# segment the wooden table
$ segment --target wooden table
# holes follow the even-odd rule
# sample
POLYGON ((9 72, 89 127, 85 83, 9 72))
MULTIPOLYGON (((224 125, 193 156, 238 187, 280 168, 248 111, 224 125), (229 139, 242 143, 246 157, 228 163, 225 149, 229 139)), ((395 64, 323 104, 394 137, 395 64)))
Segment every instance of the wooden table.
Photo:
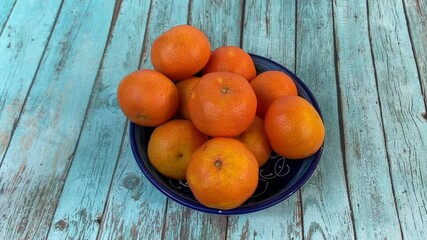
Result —
POLYGON ((0 0, 0 239, 294 239, 427 239, 427 2, 422 0, 347 1, 343 0, 255 1, 128 0, 108 1, 0 0), (138 168, 129 146, 127 121, 117 105, 116 90, 119 81, 126 74, 139 68, 152 68, 149 55, 153 40, 170 27, 187 22, 205 31, 214 48, 223 45, 237 45, 250 52, 269 57, 294 71, 313 91, 320 104, 327 130, 324 153, 315 173, 299 192, 280 204, 263 211, 239 216, 218 216, 193 211, 169 200, 150 184, 138 168))

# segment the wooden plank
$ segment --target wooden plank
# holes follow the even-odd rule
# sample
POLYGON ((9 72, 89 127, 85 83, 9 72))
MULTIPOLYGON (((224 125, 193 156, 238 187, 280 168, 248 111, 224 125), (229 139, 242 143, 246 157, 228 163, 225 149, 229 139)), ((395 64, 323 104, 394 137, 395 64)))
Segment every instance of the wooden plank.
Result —
POLYGON ((353 212, 356 237, 362 239, 401 239, 401 233, 395 206, 387 159, 387 155, 384 144, 385 140, 381 118, 381 113, 376 86, 375 75, 369 39, 367 7, 366 2, 360 1, 349 2, 342 0, 335 0, 334 5, 335 33, 338 58, 337 62, 339 82, 340 104, 342 112, 342 122, 345 150, 345 159, 350 199, 353 212))
MULTIPOLYGON (((394 0, 369 2, 369 14, 370 32, 372 40, 372 48, 382 115, 387 150, 396 201, 403 237, 407 239, 423 239, 427 234, 427 171, 427 150, 427 124, 422 115, 426 110, 416 64, 411 45, 402 1, 394 0)), ((426 56, 426 51, 422 55, 426 56)), ((426 4, 424 0, 424 9, 426 4)))
MULTIPOLYGON (((42 239, 47 236, 52 217, 70 165, 73 158, 74 150, 79 136, 88 102, 107 39, 111 18, 114 8, 114 2, 87 1, 65 1, 62 8, 37 75, 28 96, 26 103, 0 170, 0 208, 1 216, 0 235, 8 239, 25 239, 29 238, 42 239)), ((46 13, 51 10, 46 8, 47 2, 44 6, 46 13)))
MULTIPOLYGON (((295 25, 296 1, 281 1, 277 0, 265 1, 260 1, 250 0, 245 2, 245 13, 243 25, 242 42, 242 47, 247 51, 267 57, 282 64, 293 71, 295 67, 295 25)), ((227 235, 227 239, 246 239, 250 238, 263 239, 302 239, 302 223, 300 193, 298 192, 283 202, 277 205, 263 211, 245 215, 229 217, 227 235)))
POLYGON ((289 69, 293 71, 295 70, 295 23, 296 1, 287 1, 285 2, 277 0, 261 1, 249 0, 245 2, 245 13, 243 25, 242 42, 242 47, 249 52, 268 57, 277 62, 282 64, 289 69))
MULTIPOLYGON (((413 50, 418 69, 418 76, 421 83, 422 91, 424 99, 425 109, 424 113, 422 113, 422 117, 427 121, 427 40, 427 1, 414 1, 404 0, 404 5, 413 50)), ((425 162, 419 156, 417 164, 424 163, 424 168, 423 165, 416 167, 419 171, 412 170, 411 177, 413 174, 417 178, 416 183, 419 187, 419 180, 425 180, 420 182, 423 190, 424 188, 424 195, 421 190, 408 192, 400 191, 399 183, 395 183, 397 202, 399 209, 404 207, 406 208, 410 207, 404 201, 415 203, 420 211, 422 217, 421 221, 418 216, 413 219, 408 219, 409 223, 403 223, 405 215, 400 214, 401 216, 402 227, 405 229, 404 234, 413 230, 420 236, 427 236, 427 207, 426 192, 427 194, 426 173, 422 169, 426 169, 425 162), (422 212, 422 208, 419 207, 423 205, 424 207, 424 212, 422 212), (412 223, 412 229, 408 225, 412 223), (419 220, 415 223, 411 221, 419 220), (404 194, 406 196, 400 196, 404 194)), ((395 172, 393 168, 393 176, 400 174, 395 172)), ((427 149, 426 145, 424 137, 424 149, 427 149)), ((394 177, 395 182, 399 180, 394 177)), ((426 136, 425 131, 422 136, 426 136)), ((409 166, 417 165, 413 163, 409 166)))
POLYGON ((73 161, 66 179, 50 229, 48 239, 63 239, 67 238, 78 239, 96 239, 102 219, 107 196, 113 176, 125 127, 126 120, 117 103, 116 94, 118 81, 124 76, 138 68, 140 55, 134 53, 140 53, 144 36, 146 22, 150 3, 149 1, 129 0, 121 2, 116 2, 115 13, 110 30, 111 38, 105 52, 92 94, 85 121, 73 161))
MULTIPOLYGON (((403 0, 404 4, 407 21, 408 26, 413 49, 418 69, 419 77, 423 91, 423 95, 426 108, 426 113, 427 111, 427 49, 427 1, 403 0)), ((427 113, 423 117, 427 120, 427 113)))
POLYGON ((233 45, 234 46, 240 46, 240 41, 241 31, 239 30, 241 26, 243 5, 242 1, 230 1, 222 0, 220 1, 192 1, 190 11, 191 9, 189 22, 203 31, 208 37, 210 41, 212 49, 215 49, 221 46, 233 45))
POLYGON ((164 235, 164 239, 226 239, 227 221, 227 216, 214 215, 201 213, 177 204, 171 201, 169 201, 165 223, 164 235))
POLYGON ((129 132, 127 129, 124 136, 124 142, 121 148, 122 150, 116 171, 115 171, 113 180, 105 211, 103 216, 102 225, 97 239, 161 239, 164 219, 164 214, 166 207, 166 197, 155 188, 151 184, 142 174, 132 154, 131 147, 129 141, 129 132))
POLYGON ((16 0, 2 0, 1 4, 0 5, 0 37, 2 33, 6 23, 11 14, 16 3, 16 0))
MULTIPOLYGON (((108 200, 105 216, 105 222, 103 223, 99 238, 102 239, 118 239, 123 238, 130 239, 159 239, 167 232, 162 233, 164 228, 163 224, 166 218, 165 214, 167 206, 167 198, 156 189, 142 174, 133 157, 129 141, 129 132, 126 130, 124 143, 108 200), (138 184, 127 184, 130 180, 138 184)), ((153 42, 159 35, 173 26, 187 23, 189 1, 175 1, 171 2, 154 0, 151 7, 142 54, 141 64, 143 68, 152 68, 150 57, 150 50, 153 42)), ((173 225, 179 225, 183 223, 174 221, 173 225)))
POLYGON ((323 0, 312 1, 307 0, 297 2, 297 54, 296 73, 308 86, 314 94, 321 108, 326 131, 326 136, 322 158, 315 173, 302 189, 302 204, 304 239, 354 239, 353 225, 350 208, 343 163, 343 150, 341 144, 341 136, 339 127, 339 117, 337 93, 337 85, 335 73, 334 50, 334 35, 332 9, 332 2, 323 0))
MULTIPOLYGON (((0 38, 0 77, 1 75, 0 87, 0 167, 18 119, 23 105, 44 52, 61 5, 60 1, 51 1, 37 2, 19 1, 16 5, 0 38), (29 11, 34 14, 28 14, 29 11)), ((6 6, 11 3, 2 1, 2 11, 6 10, 6 6)))
MULTIPOLYGON (((211 43, 213 49, 225 45, 233 45, 238 46, 240 43, 240 32, 235 29, 240 29, 241 23, 242 2, 236 1, 192 1, 190 16, 189 22, 206 33, 211 43)), ((224 239, 227 225, 227 217, 223 216, 208 214, 204 214, 185 207, 172 201, 168 201, 167 213, 166 217, 164 235, 165 239, 224 239)))

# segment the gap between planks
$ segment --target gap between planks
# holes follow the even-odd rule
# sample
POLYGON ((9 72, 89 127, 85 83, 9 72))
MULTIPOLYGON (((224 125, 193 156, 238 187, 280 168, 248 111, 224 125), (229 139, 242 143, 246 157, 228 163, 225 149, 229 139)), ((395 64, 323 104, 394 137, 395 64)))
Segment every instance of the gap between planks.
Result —
POLYGON ((337 95, 338 117, 340 132, 339 130, 340 136, 341 147, 343 162, 343 169, 346 188, 347 194, 347 200, 349 204, 350 214, 351 219, 352 223, 353 235, 354 233, 354 239, 357 239, 357 234, 355 224, 355 219, 353 210, 353 206, 351 200, 351 193, 349 185, 349 180, 347 172, 347 162, 345 146, 345 136, 343 114, 342 106, 343 104, 341 90, 339 82, 340 82, 339 67, 338 50, 339 52, 338 45, 338 38, 336 32, 335 6, 336 4, 335 0, 332 0, 332 14, 333 34, 334 56, 335 77, 336 83, 337 95))
POLYGON ((400 238, 403 239, 403 232, 401 222, 401 218, 398 207, 396 197, 395 188, 393 182, 393 176, 391 168, 391 160, 388 148, 387 147, 387 136, 384 127, 384 121, 383 108, 381 99, 379 91, 379 86, 377 72, 376 63, 373 48, 371 30, 370 14, 370 10, 368 0, 366 0, 367 18, 368 36, 370 49, 370 53, 372 60, 376 90, 379 107, 379 111, 381 120, 381 127, 382 133, 384 140, 384 147, 387 159, 389 176, 390 176, 390 182, 392 191, 394 206, 397 216, 399 227, 400 234, 400 238))
POLYGON ((8 21, 13 11, 16 4, 17 0, 15 0, 14 3, 13 3, 11 8, 6 17, 5 21, 1 27, 0 32, 0 37, 1 37, 5 27, 6 27, 8 21))
MULTIPOLYGON (((11 142, 20 119, 28 98, 29 94, 31 91, 32 87, 40 68, 42 60, 44 59, 44 56, 46 52, 47 47, 49 44, 52 35, 56 27, 56 25, 60 12, 61 12, 64 0, 61 0, 60 4, 53 23, 52 28, 50 32, 45 45, 42 53, 38 63, 34 74, 31 80, 31 82, 25 96, 24 101, 19 111, 19 113, 17 117, 14 122, 12 130, 6 147, 2 158, 0 161, 0 168, 1 168, 5 158, 6 154, 7 153, 11 142)), ((14 2, 13 9, 15 6, 17 1, 14 2)), ((8 17, 9 20, 9 18, 12 12, 12 10, 8 17)), ((4 25, 5 27, 7 23, 7 20, 4 25)), ((1 35, 2 31, 0 34, 0 38, 2 36, 1 35)), ((4 29, 3 27, 2 32, 4 29)))
MULTIPOLYGON (((422 80, 419 63, 417 62, 418 58, 415 56, 417 55, 415 50, 413 38, 411 32, 411 30, 409 18, 407 11, 407 7, 404 1, 405 0, 402 0, 402 4, 404 12, 406 23, 408 35, 410 40, 411 48, 415 62, 416 67, 419 81, 420 83, 421 93, 423 98, 425 111, 423 114, 424 119, 427 121, 427 92, 425 92, 423 87, 422 80)), ((416 3, 419 4, 418 2, 416 3)))
MULTIPOLYGON (((70 158, 74 158, 74 156, 80 143, 81 135, 86 122, 87 122, 88 112, 91 107, 93 99, 94 91, 96 85, 99 80, 99 75, 101 68, 103 65, 106 51, 111 41, 112 34, 117 20, 117 16, 120 10, 122 0, 117 0, 115 5, 107 38, 106 44, 103 51, 100 63, 98 67, 97 74, 91 90, 91 96, 88 102, 83 119, 78 137, 73 151, 70 158)), ((70 160, 72 161, 68 161, 68 165, 61 179, 66 180, 72 165, 74 161, 70 160)), ((47 232, 46 237, 48 237, 54 225, 53 222, 56 210, 57 210, 58 204, 54 207, 53 214, 51 218, 51 222, 49 230, 47 232)), ((65 182, 60 189, 60 193, 57 199, 60 199, 62 195, 62 192, 65 186, 65 182)), ((60 12, 61 12, 63 1, 61 3, 60 9, 57 16, 55 20, 55 24, 60 12)), ((113 173, 113 175, 115 171, 117 166, 117 161, 116 161, 113 173)), ((101 226, 103 220, 102 216, 99 225, 101 226)), ((123 142, 123 137, 120 145, 122 146, 123 142)), ((104 205, 104 211, 105 211, 106 202, 104 205)), ((125 124, 124 131, 125 133, 126 126, 125 124)), ((100 215, 103 216, 104 212, 100 215)), ((111 181, 110 182, 110 188, 111 186, 111 181)), ((108 194, 110 190, 109 188, 108 194)), ((53 28, 52 31, 53 33, 53 28)))

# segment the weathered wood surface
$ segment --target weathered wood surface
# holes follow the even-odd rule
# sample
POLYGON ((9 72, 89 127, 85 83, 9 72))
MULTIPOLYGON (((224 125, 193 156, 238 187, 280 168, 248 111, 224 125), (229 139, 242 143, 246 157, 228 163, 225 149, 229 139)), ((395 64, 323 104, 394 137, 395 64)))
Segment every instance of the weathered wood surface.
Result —
POLYGON ((0 5, 0 36, 5 26, 5 24, 10 16, 11 13, 16 3, 16 0, 3 0, 0 5))
POLYGON ((425 110, 425 105, 413 52, 408 50, 411 46, 408 30, 402 3, 400 0, 387 0, 369 4, 369 18, 373 57, 376 74, 377 87, 380 103, 387 153, 398 216, 403 237, 407 239, 421 239, 427 236, 427 127, 426 120, 422 115, 425 110))
POLYGON ((334 8, 335 31, 337 55, 337 64, 340 94, 340 105, 342 113, 342 130, 344 138, 346 169, 349 193, 353 214, 356 237, 362 239, 400 239, 401 233, 394 198, 393 188, 391 183, 383 128, 382 117, 378 95, 374 65, 372 57, 370 39, 372 31, 369 31, 368 7, 365 2, 358 1, 351 4, 347 1, 336 0, 334 8))
POLYGON ((304 239, 355 239, 353 226, 344 171, 344 145, 340 144, 343 139, 339 127, 333 126, 340 126, 339 120, 337 79, 335 61, 333 14, 332 1, 298 1, 297 11, 296 70, 296 74, 302 78, 315 95, 321 109, 326 128, 326 134, 325 145, 318 168, 302 190, 302 204, 304 239))
POLYGON ((1 16, 8 16, 8 22, 4 24, 4 29, 0 37, 0 77, 1 75, 0 87, 0 166, 3 160, 5 152, 8 146, 20 116, 23 105, 36 73, 37 73, 40 61, 44 54, 47 43, 52 33, 56 18, 61 5, 60 1, 29 2, 25 1, 21 1, 17 2, 12 13, 8 13, 6 6, 12 7, 12 2, 2 2, 0 13, 4 12, 1 16), (28 14, 29 10, 33 14, 28 14))
POLYGON ((94 1, 44 1, 0 0, 0 239, 386 239, 424 239, 427 233, 427 162, 427 121, 426 110, 427 96, 427 2, 422 0, 352 1, 337 0, 199 1, 124 0, 94 1), (263 211, 239 216, 222 216, 206 214, 186 208, 166 198, 143 176, 132 155, 125 118, 120 111, 115 98, 116 87, 123 76, 139 68, 151 68, 150 49, 155 38, 170 27, 187 23, 198 27, 208 35, 214 48, 224 45, 239 45, 249 52, 269 57, 294 71, 307 83, 319 102, 327 128, 325 147, 320 164, 312 177, 301 190, 282 203, 263 211))
MULTIPOLYGON (((119 161, 119 165, 116 171, 108 201, 107 210, 107 215, 100 236, 101 239, 117 239, 122 237, 125 239, 160 239, 165 235, 164 227, 167 209, 167 198, 154 188, 146 178, 141 176, 141 172, 133 157, 129 141, 129 132, 126 131, 124 143, 121 149, 121 155, 119 161), (134 186, 126 187, 128 182, 138 182, 134 186)), ((187 1, 174 1, 172 2, 153 0, 149 12, 149 18, 146 24, 146 32, 141 53, 141 68, 152 68, 150 57, 150 51, 153 41, 162 33, 173 26, 187 23, 189 2, 187 1)))
MULTIPOLYGON (((126 120, 122 115, 116 99, 116 90, 119 79, 138 68, 140 56, 150 2, 132 1, 116 2, 115 11, 115 16, 112 21, 110 28, 109 40, 98 72, 79 141, 73 159, 50 229, 49 239, 62 239, 66 238, 79 239, 95 239, 99 231, 99 227, 103 220, 104 209, 122 141, 126 120)), ((133 178, 126 178, 132 184, 133 178)))
MULTIPOLYGON (((112 14, 114 7, 114 2, 100 2, 65 1, 62 8, 38 71, 33 83, 0 169, 0 208, 1 216, 0 235, 8 239, 24 239, 28 238, 41 239, 46 237, 67 173, 69 166, 72 162, 76 144, 78 140, 92 88, 106 42, 112 14)), ((55 9, 46 8, 51 1, 47 1, 44 5, 39 6, 46 9, 28 22, 38 23, 34 20, 55 9)), ((32 15, 31 9, 27 8, 26 13, 32 15)), ((32 55, 29 51, 24 58, 32 55)), ((25 32, 17 32, 18 36, 25 32)), ((27 1, 22 1, 25 6, 27 1)), ((41 4, 34 1, 35 5, 41 4)))
POLYGON ((420 1, 403 0, 404 4, 407 23, 407 27, 409 31, 411 41, 413 50, 415 57, 418 69, 418 75, 423 91, 424 102, 426 106, 423 117, 427 120, 427 53, 427 1, 420 1))

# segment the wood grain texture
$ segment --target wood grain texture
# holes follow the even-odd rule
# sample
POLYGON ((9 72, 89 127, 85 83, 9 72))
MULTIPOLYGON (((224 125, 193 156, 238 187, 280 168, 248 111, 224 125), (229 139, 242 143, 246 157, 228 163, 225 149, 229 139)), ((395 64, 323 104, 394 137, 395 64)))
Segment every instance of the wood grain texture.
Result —
MULTIPOLYGON (((100 235, 100 239, 159 239, 166 234, 164 228, 165 213, 167 206, 167 198, 157 190, 142 174, 134 159, 128 139, 129 133, 125 132, 125 143, 122 148, 122 154, 120 155, 119 164, 116 170, 107 205, 106 216, 100 235), (139 183, 131 188, 126 188, 126 183, 131 180, 139 183)), ((142 51, 141 68, 152 68, 150 57, 151 46, 154 40, 165 31, 174 26, 187 23, 189 1, 177 1, 171 2, 155 0, 151 2, 151 9, 149 15, 149 19, 142 51)), ((175 222, 174 225, 180 225, 175 222)))
POLYGON ((333 10, 331 1, 319 0, 312 1, 308 0, 298 1, 297 8, 297 54, 296 73, 308 86, 315 96, 320 106, 326 130, 326 135, 322 157, 317 169, 311 178, 302 189, 302 204, 304 239, 355 239, 350 209, 343 164, 344 160, 339 125, 339 117, 336 78, 335 73, 334 48, 333 10))
POLYGON ((2 0, 0 6, 0 37, 4 29, 6 23, 12 12, 17 0, 2 0))
MULTIPOLYGON (((106 42, 112 14, 114 7, 114 2, 99 2, 65 1, 62 8, 37 75, 35 79, 9 147, 0 170, 0 208, 1 216, 0 235, 7 239, 25 239, 29 238, 42 239, 46 237, 69 166, 73 158, 73 154, 79 135, 91 92, 106 42)), ((45 7, 46 12, 51 10, 45 7)))
MULTIPOLYGON (((33 80, 44 52, 56 18, 61 5, 60 1, 51 1, 35 2, 19 1, 15 6, 13 13, 10 15, 9 20, 0 38, 0 109, 0 167, 19 117, 20 113, 33 80), (28 14, 28 11, 32 12, 34 15, 28 14)), ((2 0, 2 11, 6 10, 7 0, 4 4, 2 0)))
POLYGON ((421 114, 426 110, 415 61, 408 32, 402 1, 398 0, 386 0, 388 1, 369 2, 369 17, 373 56, 377 79, 377 85, 380 99, 387 150, 397 207, 404 239, 424 239, 427 233, 427 123, 421 114))
POLYGON ((279 204, 259 212, 236 216, 230 216, 228 222, 227 235, 227 239, 290 239, 294 240, 298 239, 302 239, 302 224, 299 192, 292 197, 279 204))
POLYGON ((116 2, 115 13, 110 29, 111 34, 95 84, 77 148, 50 228, 48 239, 62 239, 66 238, 77 239, 96 239, 102 219, 107 196, 113 176, 125 127, 126 119, 120 110, 116 97, 116 92, 119 81, 126 75, 138 68, 144 33, 146 23, 150 1, 127 0, 122 2, 116 2))
POLYGON ((220 1, 192 1, 191 3, 189 23, 203 31, 208 37, 210 41, 212 49, 229 45, 238 46, 240 45, 242 10, 243 5, 242 0, 236 1, 218 0, 220 1))
POLYGON ((357 239, 401 239, 401 233, 393 195, 386 150, 378 96, 376 89, 375 73, 372 59, 369 39, 367 7, 366 2, 360 1, 350 3, 342 0, 335 0, 334 5, 335 33, 338 58, 337 64, 338 70, 340 97, 340 103, 342 111, 342 119, 347 177, 351 203, 354 215, 355 232, 357 239))
POLYGON ((242 42, 242 48, 249 52, 268 57, 293 71, 295 70, 295 41, 296 1, 287 1, 285 2, 277 0, 260 1, 252 0, 245 0, 245 13, 243 25, 242 42))
POLYGON ((165 219, 164 239, 225 239, 227 227, 227 216, 207 214, 195 211, 189 208, 184 207, 172 201, 169 200, 166 221, 165 219))
MULTIPOLYGON (((239 46, 240 42, 240 31, 242 6, 241 1, 192 1, 189 14, 189 23, 203 31, 208 37, 213 49, 220 46, 229 45, 239 46)), ((206 214, 192 210, 172 201, 168 201, 167 212, 165 224, 164 235, 164 239, 224 239, 226 235, 227 221, 228 217, 210 214, 206 214)))
POLYGON ((117 168, 115 172, 105 212, 103 216, 102 226, 97 239, 155 239, 161 239, 164 220, 164 214, 166 206, 166 197, 155 188, 142 174, 132 154, 129 138, 129 132, 125 131, 124 142, 117 168))
MULTIPOLYGON (((249 0, 245 2, 245 13, 243 25, 242 42, 242 46, 246 51, 258 54, 269 58, 282 64, 289 69, 294 70, 295 64, 295 19, 296 6, 295 1, 261 1, 249 0)), ((227 239, 302 239, 302 223, 300 203, 300 194, 298 193, 279 204, 263 211, 245 215, 229 217, 227 235, 227 239)))
POLYGON ((419 78, 421 82, 421 86, 423 90, 424 103, 426 105, 424 117, 427 121, 427 53, 427 1, 417 0, 403 0, 404 4, 408 27, 411 39, 413 49, 418 69, 419 78))

